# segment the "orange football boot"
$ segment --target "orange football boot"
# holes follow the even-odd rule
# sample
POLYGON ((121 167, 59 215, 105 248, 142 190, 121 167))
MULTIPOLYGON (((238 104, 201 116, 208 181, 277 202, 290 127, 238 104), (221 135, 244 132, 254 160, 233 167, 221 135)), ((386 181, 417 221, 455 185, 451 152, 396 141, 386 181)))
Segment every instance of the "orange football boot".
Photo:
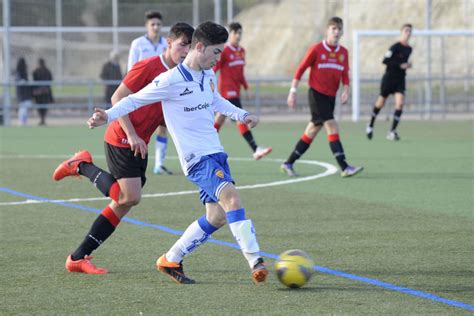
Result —
POLYGON ((265 282, 266 279, 268 275, 268 270, 265 266, 265 264, 262 258, 259 258, 257 262, 254 266, 252 270, 252 277, 253 281, 257 284, 265 282))
POLYGON ((84 259, 76 260, 78 261, 73 261, 71 255, 69 255, 66 262, 65 266, 68 271, 71 272, 76 272, 88 274, 104 274, 108 273, 108 270, 103 268, 99 268, 94 265, 91 261, 92 257, 90 256, 85 256, 84 259))
POLYGON ((184 274, 182 262, 179 263, 167 261, 165 253, 156 261, 156 268, 161 272, 167 275, 174 281, 179 284, 193 284, 196 282, 189 278, 184 274))
POLYGON ((53 178, 56 182, 68 176, 79 176, 78 171, 78 165, 82 162, 92 163, 92 158, 90 153, 85 150, 81 150, 73 156, 67 160, 61 163, 56 169, 53 174, 53 178))

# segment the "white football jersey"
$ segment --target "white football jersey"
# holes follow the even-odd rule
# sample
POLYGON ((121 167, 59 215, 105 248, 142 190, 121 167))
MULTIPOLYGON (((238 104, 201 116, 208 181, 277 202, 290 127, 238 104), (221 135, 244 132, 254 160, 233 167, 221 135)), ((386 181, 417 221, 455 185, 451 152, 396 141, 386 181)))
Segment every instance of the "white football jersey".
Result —
POLYGON ((182 63, 176 67, 161 74, 143 89, 124 98, 114 106, 106 111, 108 115, 108 123, 141 107, 161 100, 164 115, 168 130, 176 147, 183 172, 188 176, 188 171, 203 156, 224 151, 219 139, 217 131, 214 127, 214 116, 216 111, 236 120, 243 122, 249 113, 237 107, 225 99, 218 93, 214 70, 200 71, 194 71, 182 63))
POLYGON ((127 68, 129 71, 135 63, 146 58, 157 56, 163 53, 167 46, 167 42, 165 37, 161 36, 159 41, 156 45, 145 35, 132 41, 129 53, 127 68))

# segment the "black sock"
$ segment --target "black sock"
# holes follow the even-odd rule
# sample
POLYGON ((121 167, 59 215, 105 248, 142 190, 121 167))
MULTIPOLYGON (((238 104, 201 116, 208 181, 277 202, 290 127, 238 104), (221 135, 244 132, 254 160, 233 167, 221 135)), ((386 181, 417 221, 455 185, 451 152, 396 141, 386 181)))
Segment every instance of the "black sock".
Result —
POLYGON ((371 120, 370 121, 369 126, 373 128, 375 121, 377 116, 380 111, 380 109, 374 106, 371 116, 371 120))
POLYGON ((402 110, 395 110, 393 120, 391 131, 397 130, 396 129, 400 121, 402 113, 402 110))
POLYGON ((296 145, 294 150, 289 157, 285 163, 292 164, 303 155, 310 146, 310 143, 304 142, 301 138, 296 145))
POLYGON ((331 150, 341 169, 341 170, 345 170, 345 169, 348 165, 346 162, 346 158, 344 152, 341 142, 338 140, 333 140, 335 141, 330 141, 329 143, 331 150))
POLYGON ((249 131, 248 131, 243 134, 242 135, 252 149, 253 152, 255 152, 257 148, 257 144, 256 143, 251 132, 249 131))
POLYGON ((89 255, 103 243, 115 230, 115 226, 104 216, 101 213, 94 222, 89 232, 86 236, 81 244, 77 249, 71 256, 72 260, 78 260, 82 259, 87 255, 89 255))
POLYGON ((104 196, 108 197, 111 186, 116 182, 116 179, 110 174, 94 165, 94 164, 83 162, 79 164, 79 174, 80 174, 90 179, 90 180, 98 189, 104 196))

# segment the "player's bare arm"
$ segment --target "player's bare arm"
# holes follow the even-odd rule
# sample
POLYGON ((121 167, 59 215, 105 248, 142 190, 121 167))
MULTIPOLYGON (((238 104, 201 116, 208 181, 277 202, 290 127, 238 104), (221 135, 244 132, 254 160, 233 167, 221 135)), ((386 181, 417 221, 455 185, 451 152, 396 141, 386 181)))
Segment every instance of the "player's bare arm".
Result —
POLYGON ((341 95, 341 102, 342 104, 346 104, 348 100, 349 96, 349 85, 344 85, 343 87, 343 91, 341 95))
MULTIPOLYGON (((142 159, 145 159, 147 152, 148 147, 144 140, 138 136, 134 127, 128 115, 126 115, 119 118, 118 120, 121 127, 127 135, 127 139, 131 149, 134 153, 135 156, 141 155, 142 159)), ((133 93, 126 85, 122 82, 115 92, 112 97, 112 104, 114 105, 127 96, 133 93)))
POLYGON ((288 107, 293 109, 296 108, 296 100, 297 90, 299 83, 300 80, 294 79, 293 78, 291 85, 287 100, 288 107))
POLYGON ((409 62, 405 63, 400 64, 400 68, 403 69, 408 69, 412 67, 412 64, 409 62))

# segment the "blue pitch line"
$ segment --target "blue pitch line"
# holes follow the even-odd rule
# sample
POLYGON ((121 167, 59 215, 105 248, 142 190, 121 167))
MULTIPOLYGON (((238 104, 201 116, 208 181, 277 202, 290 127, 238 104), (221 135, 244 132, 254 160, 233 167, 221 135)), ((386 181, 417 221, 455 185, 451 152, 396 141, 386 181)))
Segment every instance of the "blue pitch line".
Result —
MULTIPOLYGON (((319 272, 365 283, 414 296, 429 300, 464 309, 474 311, 474 305, 472 305, 458 301, 448 299, 429 293, 404 287, 357 275, 320 266, 315 265, 313 268, 319 272)), ((50 199, 19 192, 5 187, 0 187, 0 191, 33 200, 41 201, 95 213, 100 214, 101 210, 98 209, 71 203, 55 201, 50 199)), ((168 233, 180 236, 184 232, 179 230, 175 230, 165 226, 153 224, 127 217, 123 217, 122 221, 136 225, 158 229, 168 233)), ((240 250, 240 247, 236 244, 210 238, 208 242, 240 250)), ((266 258, 277 259, 278 255, 270 253, 261 252, 261 255, 266 258)))

